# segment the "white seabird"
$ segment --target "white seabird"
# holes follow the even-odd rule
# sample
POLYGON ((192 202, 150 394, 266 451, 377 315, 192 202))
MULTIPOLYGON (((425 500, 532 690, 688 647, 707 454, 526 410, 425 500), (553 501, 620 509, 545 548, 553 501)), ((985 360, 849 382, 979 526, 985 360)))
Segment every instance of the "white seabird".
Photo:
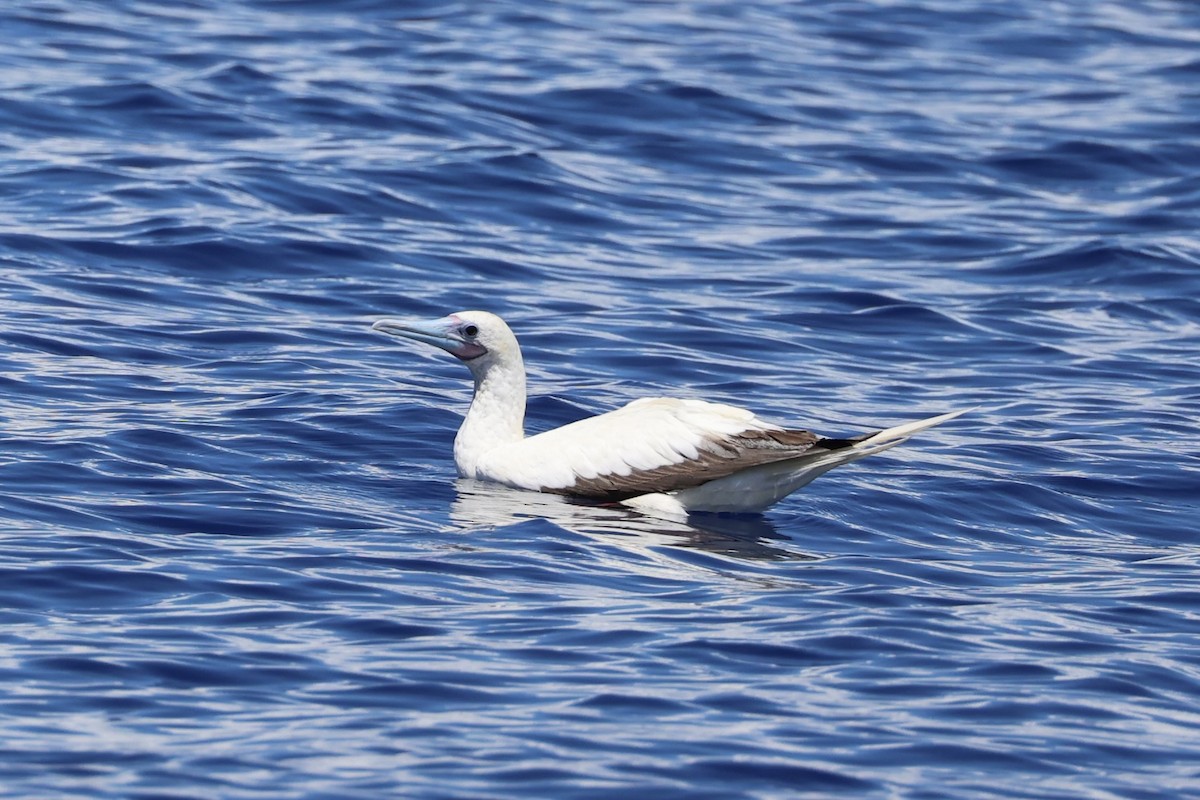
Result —
POLYGON ((693 399, 647 398, 634 401, 624 407, 532 436, 525 437, 526 375, 517 337, 500 317, 484 311, 462 311, 428 323, 383 319, 373 323, 374 330, 434 345, 461 359, 474 375, 475 395, 453 445, 459 475, 525 489, 618 503, 652 514, 678 517, 694 511, 758 513, 833 468, 893 447, 915 433, 966 413, 957 411, 850 438, 826 438, 804 430, 785 429, 757 418, 752 412, 732 406, 693 399))

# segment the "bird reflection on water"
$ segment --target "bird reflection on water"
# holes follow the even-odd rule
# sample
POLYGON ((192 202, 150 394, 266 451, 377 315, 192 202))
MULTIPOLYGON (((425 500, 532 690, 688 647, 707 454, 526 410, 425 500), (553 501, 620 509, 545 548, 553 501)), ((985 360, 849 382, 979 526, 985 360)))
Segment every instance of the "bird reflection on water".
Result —
POLYGON ((695 549, 720 556, 751 560, 814 560, 815 556, 772 545, 770 541, 787 541, 769 520, 759 516, 691 515, 686 522, 647 516, 615 504, 592 504, 557 495, 515 489, 484 481, 461 478, 456 481, 457 496, 450 509, 451 520, 463 528, 498 527, 532 519, 544 519, 567 530, 587 535, 632 536, 651 540, 648 544, 695 549))

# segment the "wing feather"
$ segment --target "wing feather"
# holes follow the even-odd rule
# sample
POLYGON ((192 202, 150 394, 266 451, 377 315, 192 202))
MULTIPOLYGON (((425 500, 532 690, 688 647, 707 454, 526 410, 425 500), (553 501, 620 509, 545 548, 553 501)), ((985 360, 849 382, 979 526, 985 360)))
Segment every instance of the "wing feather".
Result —
POLYGON ((650 398, 635 401, 615 411, 585 419, 496 449, 485 456, 480 464, 483 477, 523 488, 609 500, 618 500, 652 492, 667 492, 696 486, 753 466, 798 457, 823 441, 811 432, 780 429, 739 408, 696 400, 650 398))

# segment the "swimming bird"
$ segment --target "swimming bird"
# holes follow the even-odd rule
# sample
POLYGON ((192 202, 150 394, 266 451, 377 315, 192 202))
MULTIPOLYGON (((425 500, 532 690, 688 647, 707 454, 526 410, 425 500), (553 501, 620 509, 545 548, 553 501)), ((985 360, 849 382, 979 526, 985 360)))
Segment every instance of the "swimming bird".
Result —
POLYGON ((622 504, 656 516, 683 517, 692 512, 758 513, 833 468, 894 447, 913 434, 966 413, 957 411, 849 438, 827 438, 805 430, 787 429, 757 418, 752 412, 729 405, 695 399, 649 398, 636 400, 618 409, 531 436, 525 436, 526 374, 518 339, 500 317, 485 311, 461 311, 431 322, 411 322, 387 318, 374 322, 373 330, 437 346, 463 361, 474 376, 474 396, 454 443, 454 458, 459 475, 512 487, 622 504))

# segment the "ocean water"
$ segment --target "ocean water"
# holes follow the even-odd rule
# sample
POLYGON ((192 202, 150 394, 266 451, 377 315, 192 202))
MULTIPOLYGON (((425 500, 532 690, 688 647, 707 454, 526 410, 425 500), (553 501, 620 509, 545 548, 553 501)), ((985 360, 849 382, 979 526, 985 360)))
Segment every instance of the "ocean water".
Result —
POLYGON ((1174 798, 1200 795, 1200 7, 1176 0, 702 2, 418 2, 283 0, 28 0, 0 10, 0 798, 794 798, 1174 798), (773 420, 840 436, 968 406, 977 410, 883 455, 834 471, 759 517, 715 516, 668 522, 455 479, 450 445, 471 391, 466 370, 445 355, 369 331, 379 316, 428 318, 471 307, 502 313, 520 336, 530 370, 529 430, 541 430, 648 395, 702 397, 744 405, 773 420))

